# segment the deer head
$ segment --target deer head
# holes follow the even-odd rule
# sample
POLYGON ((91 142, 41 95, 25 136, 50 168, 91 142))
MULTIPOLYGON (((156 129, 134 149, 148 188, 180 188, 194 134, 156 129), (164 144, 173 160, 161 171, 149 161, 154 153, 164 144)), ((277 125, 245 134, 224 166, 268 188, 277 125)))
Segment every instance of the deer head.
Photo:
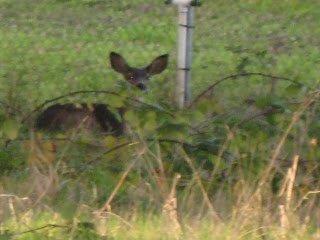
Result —
POLYGON ((111 51, 110 56, 110 60, 112 68, 117 72, 121 73, 128 82, 142 90, 145 90, 147 85, 148 80, 154 75, 158 74, 165 70, 167 66, 168 62, 168 54, 162 55, 153 60, 147 67, 139 68, 134 67, 130 67, 126 61, 120 54, 111 51))

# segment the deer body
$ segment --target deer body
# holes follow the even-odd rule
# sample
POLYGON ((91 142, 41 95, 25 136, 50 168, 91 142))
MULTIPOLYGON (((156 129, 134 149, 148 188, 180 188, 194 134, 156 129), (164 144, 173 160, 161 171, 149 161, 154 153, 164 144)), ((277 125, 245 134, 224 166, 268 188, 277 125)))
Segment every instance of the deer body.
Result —
POLYGON ((67 104, 56 104, 49 107, 42 112, 38 117, 35 125, 37 129, 46 130, 53 132, 63 131, 74 128, 79 128, 86 129, 90 131, 104 132, 108 132, 113 135, 117 136, 123 133, 123 126, 122 122, 118 120, 110 110, 108 110, 108 104, 91 104, 93 105, 81 104, 80 106, 70 103, 67 104))
MULTIPOLYGON (((108 104, 101 103, 76 105, 71 103, 65 104, 55 104, 47 108, 37 117, 35 125, 37 129, 55 132, 62 131, 74 128, 84 128, 90 130, 101 132, 110 133, 115 136, 123 134, 125 124, 123 120, 119 120, 108 108, 108 104)), ((130 67, 122 56, 116 53, 112 52, 110 54, 110 60, 112 68, 123 75, 128 82, 142 90, 145 90, 149 79, 154 75, 161 73, 167 66, 168 59, 168 55, 163 55, 158 57, 146 67, 142 68, 136 68, 130 67)), ((125 111, 120 109, 120 115, 125 111)))

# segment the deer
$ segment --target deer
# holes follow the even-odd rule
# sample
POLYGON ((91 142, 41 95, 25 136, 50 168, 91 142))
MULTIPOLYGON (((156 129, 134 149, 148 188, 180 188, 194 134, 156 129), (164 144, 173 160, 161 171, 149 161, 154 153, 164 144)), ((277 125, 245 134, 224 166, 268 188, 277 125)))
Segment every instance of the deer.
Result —
MULTIPOLYGON (((98 103, 90 104, 83 103, 78 105, 71 103, 61 104, 57 103, 48 107, 41 112, 36 119, 35 124, 35 128, 39 130, 44 130, 50 132, 57 132, 66 131, 75 128, 84 128, 90 131, 96 131, 104 133, 108 133, 114 136, 119 136, 123 134, 125 130, 124 120, 119 120, 112 111, 109 110, 109 105, 104 103, 98 103)), ((169 55, 167 53, 156 58, 148 65, 142 68, 129 66, 124 57, 117 53, 111 51, 110 56, 110 63, 113 70, 123 75, 124 79, 134 86, 143 91, 147 90, 147 83, 153 76, 161 73, 167 68, 169 55)), ((122 114, 125 110, 121 109, 120 112, 120 117, 122 114)))

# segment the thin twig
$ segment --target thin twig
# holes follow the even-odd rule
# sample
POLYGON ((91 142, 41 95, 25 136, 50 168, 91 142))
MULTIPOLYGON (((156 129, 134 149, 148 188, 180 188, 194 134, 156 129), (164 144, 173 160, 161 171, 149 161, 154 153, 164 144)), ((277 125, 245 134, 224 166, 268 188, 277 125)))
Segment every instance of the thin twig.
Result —
POLYGON ((316 91, 313 97, 307 97, 304 101, 304 103, 297 112, 294 113, 291 122, 287 128, 277 146, 273 155, 271 159, 268 167, 266 170, 264 175, 259 184, 259 189, 265 184, 271 172, 274 167, 275 162, 278 157, 285 142, 288 136, 290 131, 296 123, 300 118, 300 117, 305 111, 316 99, 320 98, 320 91, 316 91))
POLYGON ((187 146, 193 148, 195 148, 195 146, 190 143, 182 141, 171 139, 159 139, 147 138, 146 141, 156 141, 160 143, 163 142, 173 143, 180 144, 183 146, 187 146))
MULTIPOLYGON (((140 144, 140 142, 136 142, 132 143, 133 142, 129 142, 121 144, 120 144, 114 147, 103 152, 88 162, 79 166, 73 173, 78 173, 86 168, 86 166, 88 166, 101 160, 103 156, 104 156, 110 153, 119 149, 127 146, 131 146, 135 145, 140 144)), ((181 144, 183 146, 194 147, 196 147, 191 144, 187 142, 182 142, 177 140, 165 139, 158 139, 156 140, 159 142, 164 142, 181 144)), ((154 141, 155 139, 148 138, 146 141, 154 141)))
MULTIPOLYGON (((114 216, 119 219, 119 220, 125 224, 129 227, 136 230, 134 226, 128 221, 119 215, 111 212, 106 212, 106 215, 110 215, 114 216)), ((94 211, 93 214, 100 214, 100 212, 96 211, 94 211)), ((103 216, 98 215, 103 218, 108 218, 108 216, 105 217, 103 216)))
POLYGON ((86 163, 81 165, 78 167, 76 169, 72 174, 81 172, 82 171, 88 166, 101 160, 103 156, 104 156, 110 153, 119 149, 127 146, 131 146, 139 144, 139 142, 131 143, 133 142, 129 142, 121 144, 120 144, 114 147, 103 152, 97 156, 93 158, 93 159, 86 163))
POLYGON ((286 204, 285 206, 287 211, 291 210, 290 209, 292 197, 292 193, 293 187, 295 181, 296 175, 299 159, 300 156, 295 154, 292 166, 290 169, 288 178, 289 180, 287 188, 286 200, 286 204))
POLYGON ((0 105, 1 103, 4 107, 12 109, 16 112, 17 112, 21 115, 23 115, 23 112, 19 109, 2 101, 1 99, 0 101, 0 105))
POLYGON ((16 195, 8 194, 0 194, 0 197, 3 197, 14 198, 18 200, 31 200, 27 197, 23 197, 21 198, 16 195))
MULTIPOLYGON (((224 81, 230 79, 234 79, 242 77, 251 76, 259 76, 264 77, 271 78, 274 80, 279 80, 288 81, 297 84, 301 86, 305 86, 305 85, 297 81, 284 77, 280 77, 267 74, 259 73, 240 73, 242 74, 237 74, 228 76, 216 81, 203 91, 197 95, 191 103, 190 102, 189 108, 190 108, 199 101, 199 99, 205 95, 208 92, 214 88, 219 84, 224 81)), ((312 88, 308 86, 308 88, 312 89, 314 88, 312 88)))
POLYGON ((33 229, 31 229, 27 231, 21 232, 14 235, 15 236, 16 236, 28 233, 33 232, 46 228, 50 227, 55 228, 68 228, 68 226, 64 225, 50 224, 46 224, 48 225, 44 225, 44 226, 33 229))
POLYGON ((267 106, 259 112, 253 115, 246 118, 234 125, 232 129, 230 130, 234 133, 239 127, 248 122, 252 120, 256 119, 261 116, 265 116, 269 115, 273 113, 277 113, 276 109, 271 106, 267 106))
POLYGON ((106 210, 109 210, 107 211, 111 212, 111 205, 110 205, 112 201, 117 193, 122 184, 129 173, 130 171, 143 154, 144 154, 145 150, 142 150, 138 155, 130 164, 126 170, 121 177, 121 178, 105 204, 97 214, 96 212, 96 216, 99 217, 100 217, 102 213, 106 210))
MULTIPOLYGON (((91 143, 86 143, 79 141, 75 141, 70 138, 71 137, 65 136, 67 137, 60 137, 62 138, 54 137, 39 138, 36 140, 43 141, 62 141, 69 142, 73 144, 86 145, 88 147, 100 148, 104 148, 107 146, 105 145, 99 145, 91 143)), ((10 140, 7 145, 10 143, 15 142, 20 142, 29 141, 32 139, 30 138, 15 138, 17 139, 10 140)), ((7 139, 3 138, 0 138, 0 139, 4 140, 8 140, 7 139)))
POLYGON ((309 195, 312 194, 319 194, 320 192, 320 191, 310 191, 306 193, 301 199, 293 210, 294 213, 302 204, 305 200, 307 200, 309 195))
POLYGON ((183 149, 181 149, 183 154, 186 161, 189 165, 190 166, 197 181, 204 198, 204 200, 206 203, 209 209, 212 216, 215 219, 222 223, 222 221, 220 217, 214 208, 209 198, 208 194, 203 185, 201 178, 198 173, 191 160, 187 154, 185 153, 183 149))

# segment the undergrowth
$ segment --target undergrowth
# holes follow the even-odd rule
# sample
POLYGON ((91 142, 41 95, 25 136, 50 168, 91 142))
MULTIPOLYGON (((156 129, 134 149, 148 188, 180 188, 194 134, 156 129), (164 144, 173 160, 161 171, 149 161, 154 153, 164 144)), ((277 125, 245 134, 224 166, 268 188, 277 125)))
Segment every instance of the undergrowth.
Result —
POLYGON ((62 1, 54 0, 36 1, 0 0, 0 135, 0 239, 320 239, 319 224, 319 134, 320 130, 319 87, 319 35, 318 31, 319 5, 316 1, 303 2, 297 0, 281 3, 273 1, 208 1, 196 9, 192 74, 192 98, 189 105, 182 111, 177 110, 174 101, 175 90, 176 10, 174 6, 166 6, 160 1, 62 1), (35 131, 33 124, 35 117, 46 107, 58 102, 89 103, 97 102, 108 103, 112 112, 119 118, 118 108, 124 107, 128 110, 122 119, 128 122, 128 134, 118 137, 89 133, 76 129, 67 133, 51 134, 35 131), (143 100, 136 98, 142 96, 117 75, 108 64, 108 56, 111 51, 121 52, 132 66, 142 66, 159 54, 170 53, 169 69, 151 80, 143 100))

